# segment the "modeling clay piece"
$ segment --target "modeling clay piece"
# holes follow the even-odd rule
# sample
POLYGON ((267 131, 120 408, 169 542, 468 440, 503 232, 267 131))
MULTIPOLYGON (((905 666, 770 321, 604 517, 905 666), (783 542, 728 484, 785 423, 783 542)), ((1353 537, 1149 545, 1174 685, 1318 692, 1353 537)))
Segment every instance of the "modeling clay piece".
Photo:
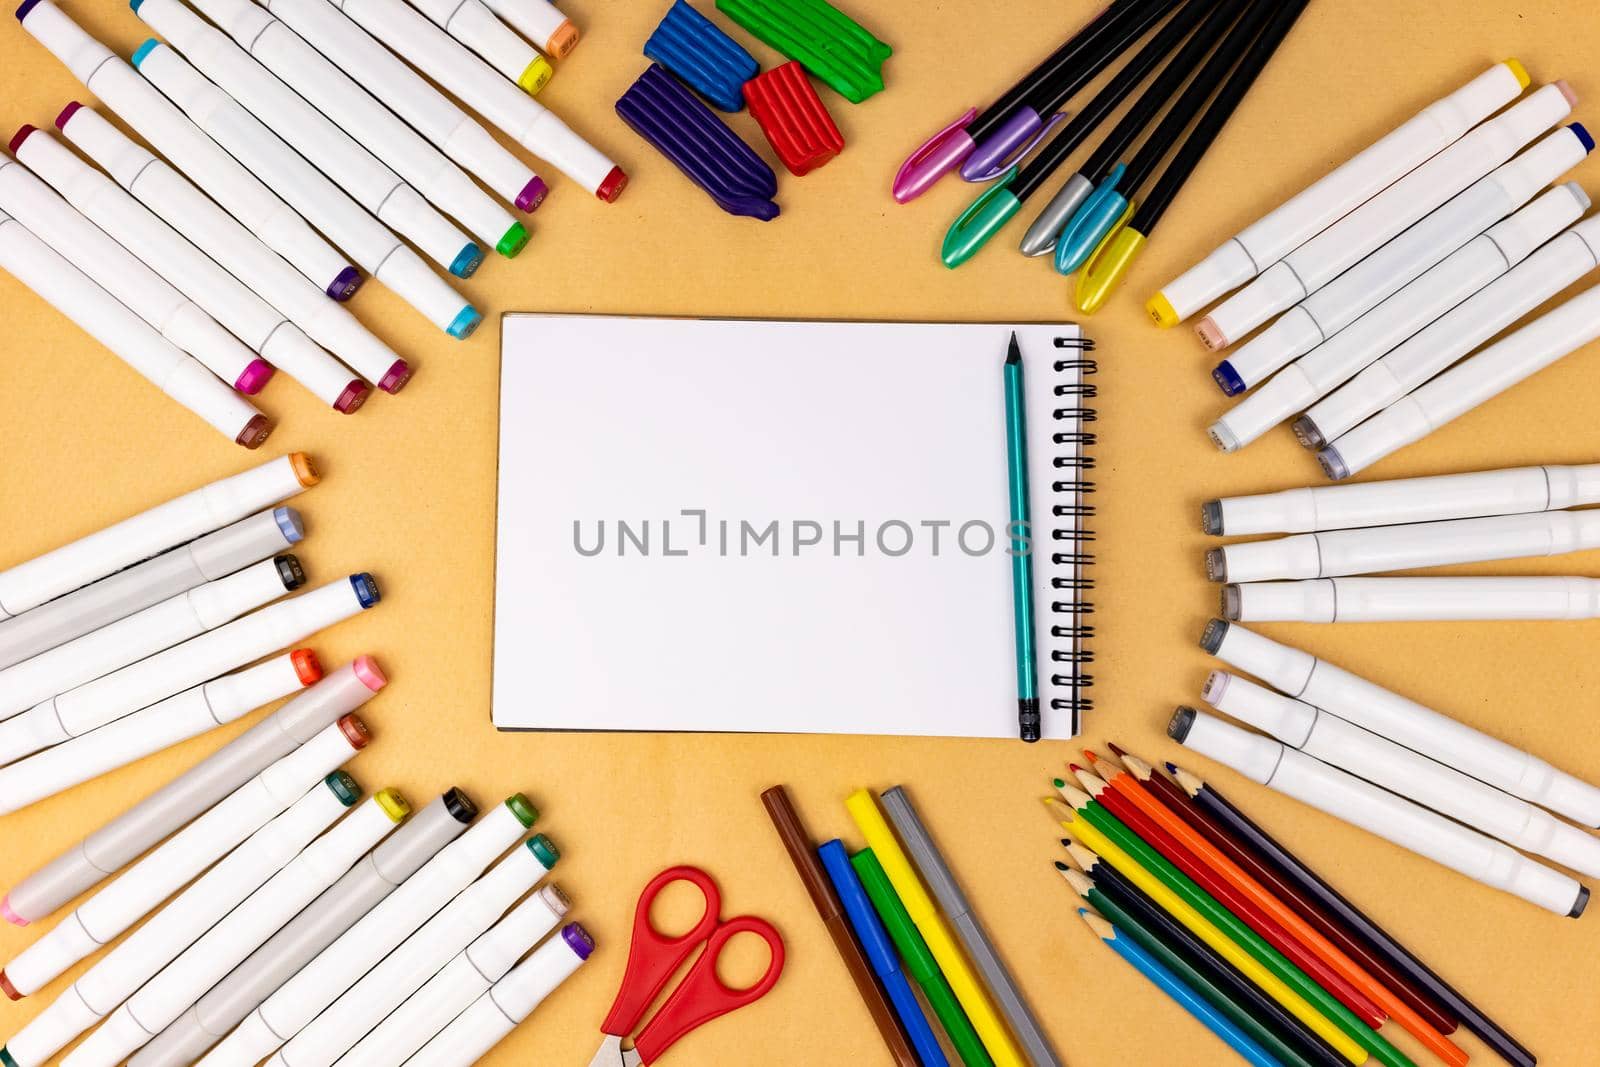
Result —
POLYGON ((765 43, 797 61, 853 103, 858 103, 885 87, 880 69, 893 50, 824 0, 717 0, 717 8, 765 43))
POLYGON ((734 113, 742 108, 741 87, 758 73, 759 65, 749 53, 684 0, 676 0, 644 46, 644 54, 676 75, 721 110, 734 113))
POLYGON ((616 110, 626 123, 665 155, 729 213, 769 220, 779 215, 779 206, 772 200, 776 192, 776 176, 770 167, 680 82, 659 65, 651 65, 616 103, 616 110))
POLYGON ((841 152, 844 144, 841 134, 822 103, 800 63, 792 61, 760 75, 744 84, 743 92, 750 111, 786 168, 795 175, 803 175, 823 165, 841 152))

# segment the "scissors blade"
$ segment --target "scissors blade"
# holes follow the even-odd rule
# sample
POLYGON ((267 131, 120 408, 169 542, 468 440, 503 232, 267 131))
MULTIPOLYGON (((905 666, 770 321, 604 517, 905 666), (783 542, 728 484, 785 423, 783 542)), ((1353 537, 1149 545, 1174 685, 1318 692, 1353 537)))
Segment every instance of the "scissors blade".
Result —
POLYGON ((639 1063, 638 1055, 632 1052, 624 1053, 621 1047, 622 1037, 609 1034, 602 1043, 590 1063, 588 1067, 630 1067, 639 1063), (629 1055, 634 1057, 630 1064, 629 1055))

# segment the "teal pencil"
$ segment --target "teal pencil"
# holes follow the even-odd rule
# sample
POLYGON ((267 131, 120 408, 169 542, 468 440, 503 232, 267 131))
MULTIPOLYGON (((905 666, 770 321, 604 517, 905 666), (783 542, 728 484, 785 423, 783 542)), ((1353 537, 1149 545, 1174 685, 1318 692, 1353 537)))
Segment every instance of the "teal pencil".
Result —
POLYGON ((1032 553, 1027 446, 1027 431, 1023 369, 1017 337, 1013 331, 1003 369, 1004 384, 1010 520, 1008 530, 1011 554, 1018 700, 1019 735, 1025 742, 1039 741, 1041 734, 1040 702, 1038 698, 1032 572, 1032 553))

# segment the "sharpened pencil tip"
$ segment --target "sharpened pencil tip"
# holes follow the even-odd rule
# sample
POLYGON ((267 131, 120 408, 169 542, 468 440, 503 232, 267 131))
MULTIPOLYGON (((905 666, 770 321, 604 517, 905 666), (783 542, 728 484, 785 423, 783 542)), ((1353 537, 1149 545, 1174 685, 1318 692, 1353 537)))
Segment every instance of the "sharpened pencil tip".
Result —
POLYGON ((1055 868, 1060 871, 1066 871, 1070 869, 1064 862, 1058 860, 1054 862, 1055 868))
POLYGON ((1075 774, 1083 770, 1080 766, 1074 763, 1069 762, 1069 769, 1075 774))
POLYGON ((1008 352, 1006 360, 1007 364, 1018 364, 1021 362, 1020 349, 1016 333, 1013 331, 1010 338, 1008 352))
POLYGON ((1172 762, 1166 761, 1164 765, 1169 773, 1175 775, 1178 773, 1178 767, 1172 762))
POLYGON ((1107 746, 1112 752, 1120 758, 1128 754, 1126 753, 1128 752, 1115 743, 1107 741, 1107 746))
POLYGON ((1055 778, 1052 780, 1054 786, 1059 789, 1066 786, 1065 780, 1060 778, 1055 778))

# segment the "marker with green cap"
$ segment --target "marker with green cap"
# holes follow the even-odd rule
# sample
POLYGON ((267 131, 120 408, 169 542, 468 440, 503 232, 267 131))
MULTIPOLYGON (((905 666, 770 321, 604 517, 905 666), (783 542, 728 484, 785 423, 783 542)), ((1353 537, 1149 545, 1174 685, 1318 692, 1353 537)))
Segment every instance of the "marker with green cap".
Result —
POLYGON ((851 862, 871 901, 903 960, 907 972, 920 988, 966 1067, 993 1067, 991 1060, 910 916, 894 891, 886 873, 871 849, 864 849, 851 855, 851 862))

